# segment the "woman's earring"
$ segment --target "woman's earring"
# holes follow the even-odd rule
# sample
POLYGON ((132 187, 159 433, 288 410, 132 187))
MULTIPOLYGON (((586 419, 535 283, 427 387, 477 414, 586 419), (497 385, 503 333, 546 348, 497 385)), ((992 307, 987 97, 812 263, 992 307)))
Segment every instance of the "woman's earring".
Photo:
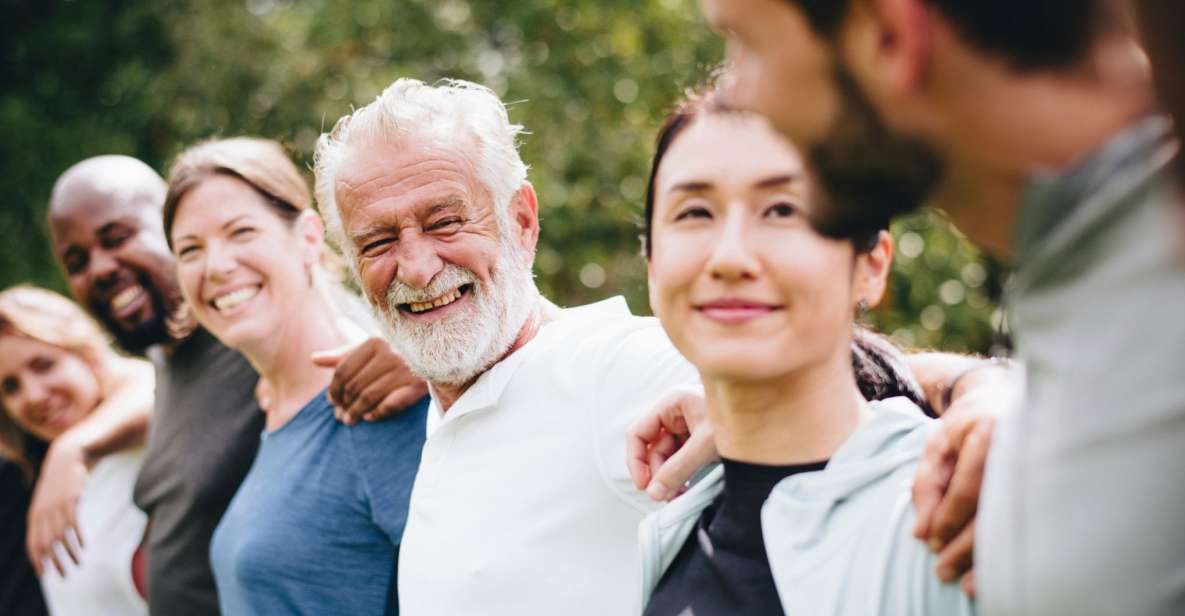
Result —
POLYGON ((864 299, 860 299, 857 303, 855 309, 857 317, 861 317, 865 315, 869 308, 868 302, 864 299))

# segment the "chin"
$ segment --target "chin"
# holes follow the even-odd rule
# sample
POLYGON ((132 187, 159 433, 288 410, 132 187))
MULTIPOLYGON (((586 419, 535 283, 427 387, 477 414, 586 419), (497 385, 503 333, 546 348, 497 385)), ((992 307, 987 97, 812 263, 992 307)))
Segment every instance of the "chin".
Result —
POLYGON ((713 345, 698 345, 698 348, 688 349, 685 355, 699 371, 704 379, 714 379, 738 381, 767 380, 780 377, 793 369, 793 359, 783 347, 774 348, 764 345, 738 341, 728 343, 713 345))

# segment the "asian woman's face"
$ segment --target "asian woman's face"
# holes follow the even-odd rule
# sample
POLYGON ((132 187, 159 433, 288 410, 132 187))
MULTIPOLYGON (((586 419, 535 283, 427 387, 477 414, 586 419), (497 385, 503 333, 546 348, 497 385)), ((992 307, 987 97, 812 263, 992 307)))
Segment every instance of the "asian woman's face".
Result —
POLYGON ((314 214, 308 213, 291 223, 280 216, 264 197, 244 181, 229 175, 212 175, 184 194, 178 203, 171 233, 182 292, 199 323, 228 346, 240 350, 252 349, 265 352, 280 341, 280 333, 309 297, 311 290, 311 273, 320 252, 321 227, 314 214))
POLYGON ((870 255, 857 255, 851 242, 824 238, 812 229, 806 217, 815 199, 799 153, 757 116, 707 113, 696 118, 671 144, 655 176, 651 256, 648 268, 651 306, 675 345, 706 377, 734 380, 769 380, 820 362, 846 360, 852 331, 854 310, 860 299, 875 305, 882 295, 891 249, 886 233, 870 255))
POLYGON ((6 414, 23 430, 49 443, 90 413, 101 401, 100 381, 91 365, 77 353, 24 336, 15 334, 0 335, 0 400, 6 414))

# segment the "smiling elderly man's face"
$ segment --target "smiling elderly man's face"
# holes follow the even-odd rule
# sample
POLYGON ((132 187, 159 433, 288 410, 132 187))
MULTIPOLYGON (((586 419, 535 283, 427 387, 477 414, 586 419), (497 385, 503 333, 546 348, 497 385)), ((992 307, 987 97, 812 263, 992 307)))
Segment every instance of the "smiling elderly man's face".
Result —
POLYGON ((427 144, 376 145, 352 148, 339 168, 335 190, 342 226, 354 253, 355 264, 366 298, 383 316, 391 342, 413 370, 432 383, 456 385, 468 382, 493 364, 511 347, 534 305, 535 294, 528 255, 533 248, 511 215, 500 220, 489 197, 472 172, 473 167, 460 151, 427 144))

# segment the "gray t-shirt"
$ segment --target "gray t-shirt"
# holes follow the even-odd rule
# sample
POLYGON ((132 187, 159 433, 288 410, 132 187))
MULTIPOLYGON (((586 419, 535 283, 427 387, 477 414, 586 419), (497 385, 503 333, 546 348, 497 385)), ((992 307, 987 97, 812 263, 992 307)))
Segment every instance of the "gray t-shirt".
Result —
POLYGON ((156 370, 156 403, 145 459, 134 489, 134 502, 150 516, 147 537, 148 601, 151 614, 178 616, 217 614, 219 603, 208 556, 211 536, 255 457, 265 417, 253 396, 258 376, 241 354, 224 346, 203 329, 199 329, 167 355, 158 351, 151 354, 156 370))
POLYGON ((977 527, 976 574, 981 613, 989 615, 1118 614, 1185 615, 1185 337, 1185 268, 1173 223, 1176 205, 1167 164, 1175 151, 1165 119, 1154 117, 1135 123, 1068 172, 1036 178, 1026 190, 1017 235, 1018 267, 1008 290, 1009 318, 1026 371, 1025 405, 999 422, 987 471, 977 527))

